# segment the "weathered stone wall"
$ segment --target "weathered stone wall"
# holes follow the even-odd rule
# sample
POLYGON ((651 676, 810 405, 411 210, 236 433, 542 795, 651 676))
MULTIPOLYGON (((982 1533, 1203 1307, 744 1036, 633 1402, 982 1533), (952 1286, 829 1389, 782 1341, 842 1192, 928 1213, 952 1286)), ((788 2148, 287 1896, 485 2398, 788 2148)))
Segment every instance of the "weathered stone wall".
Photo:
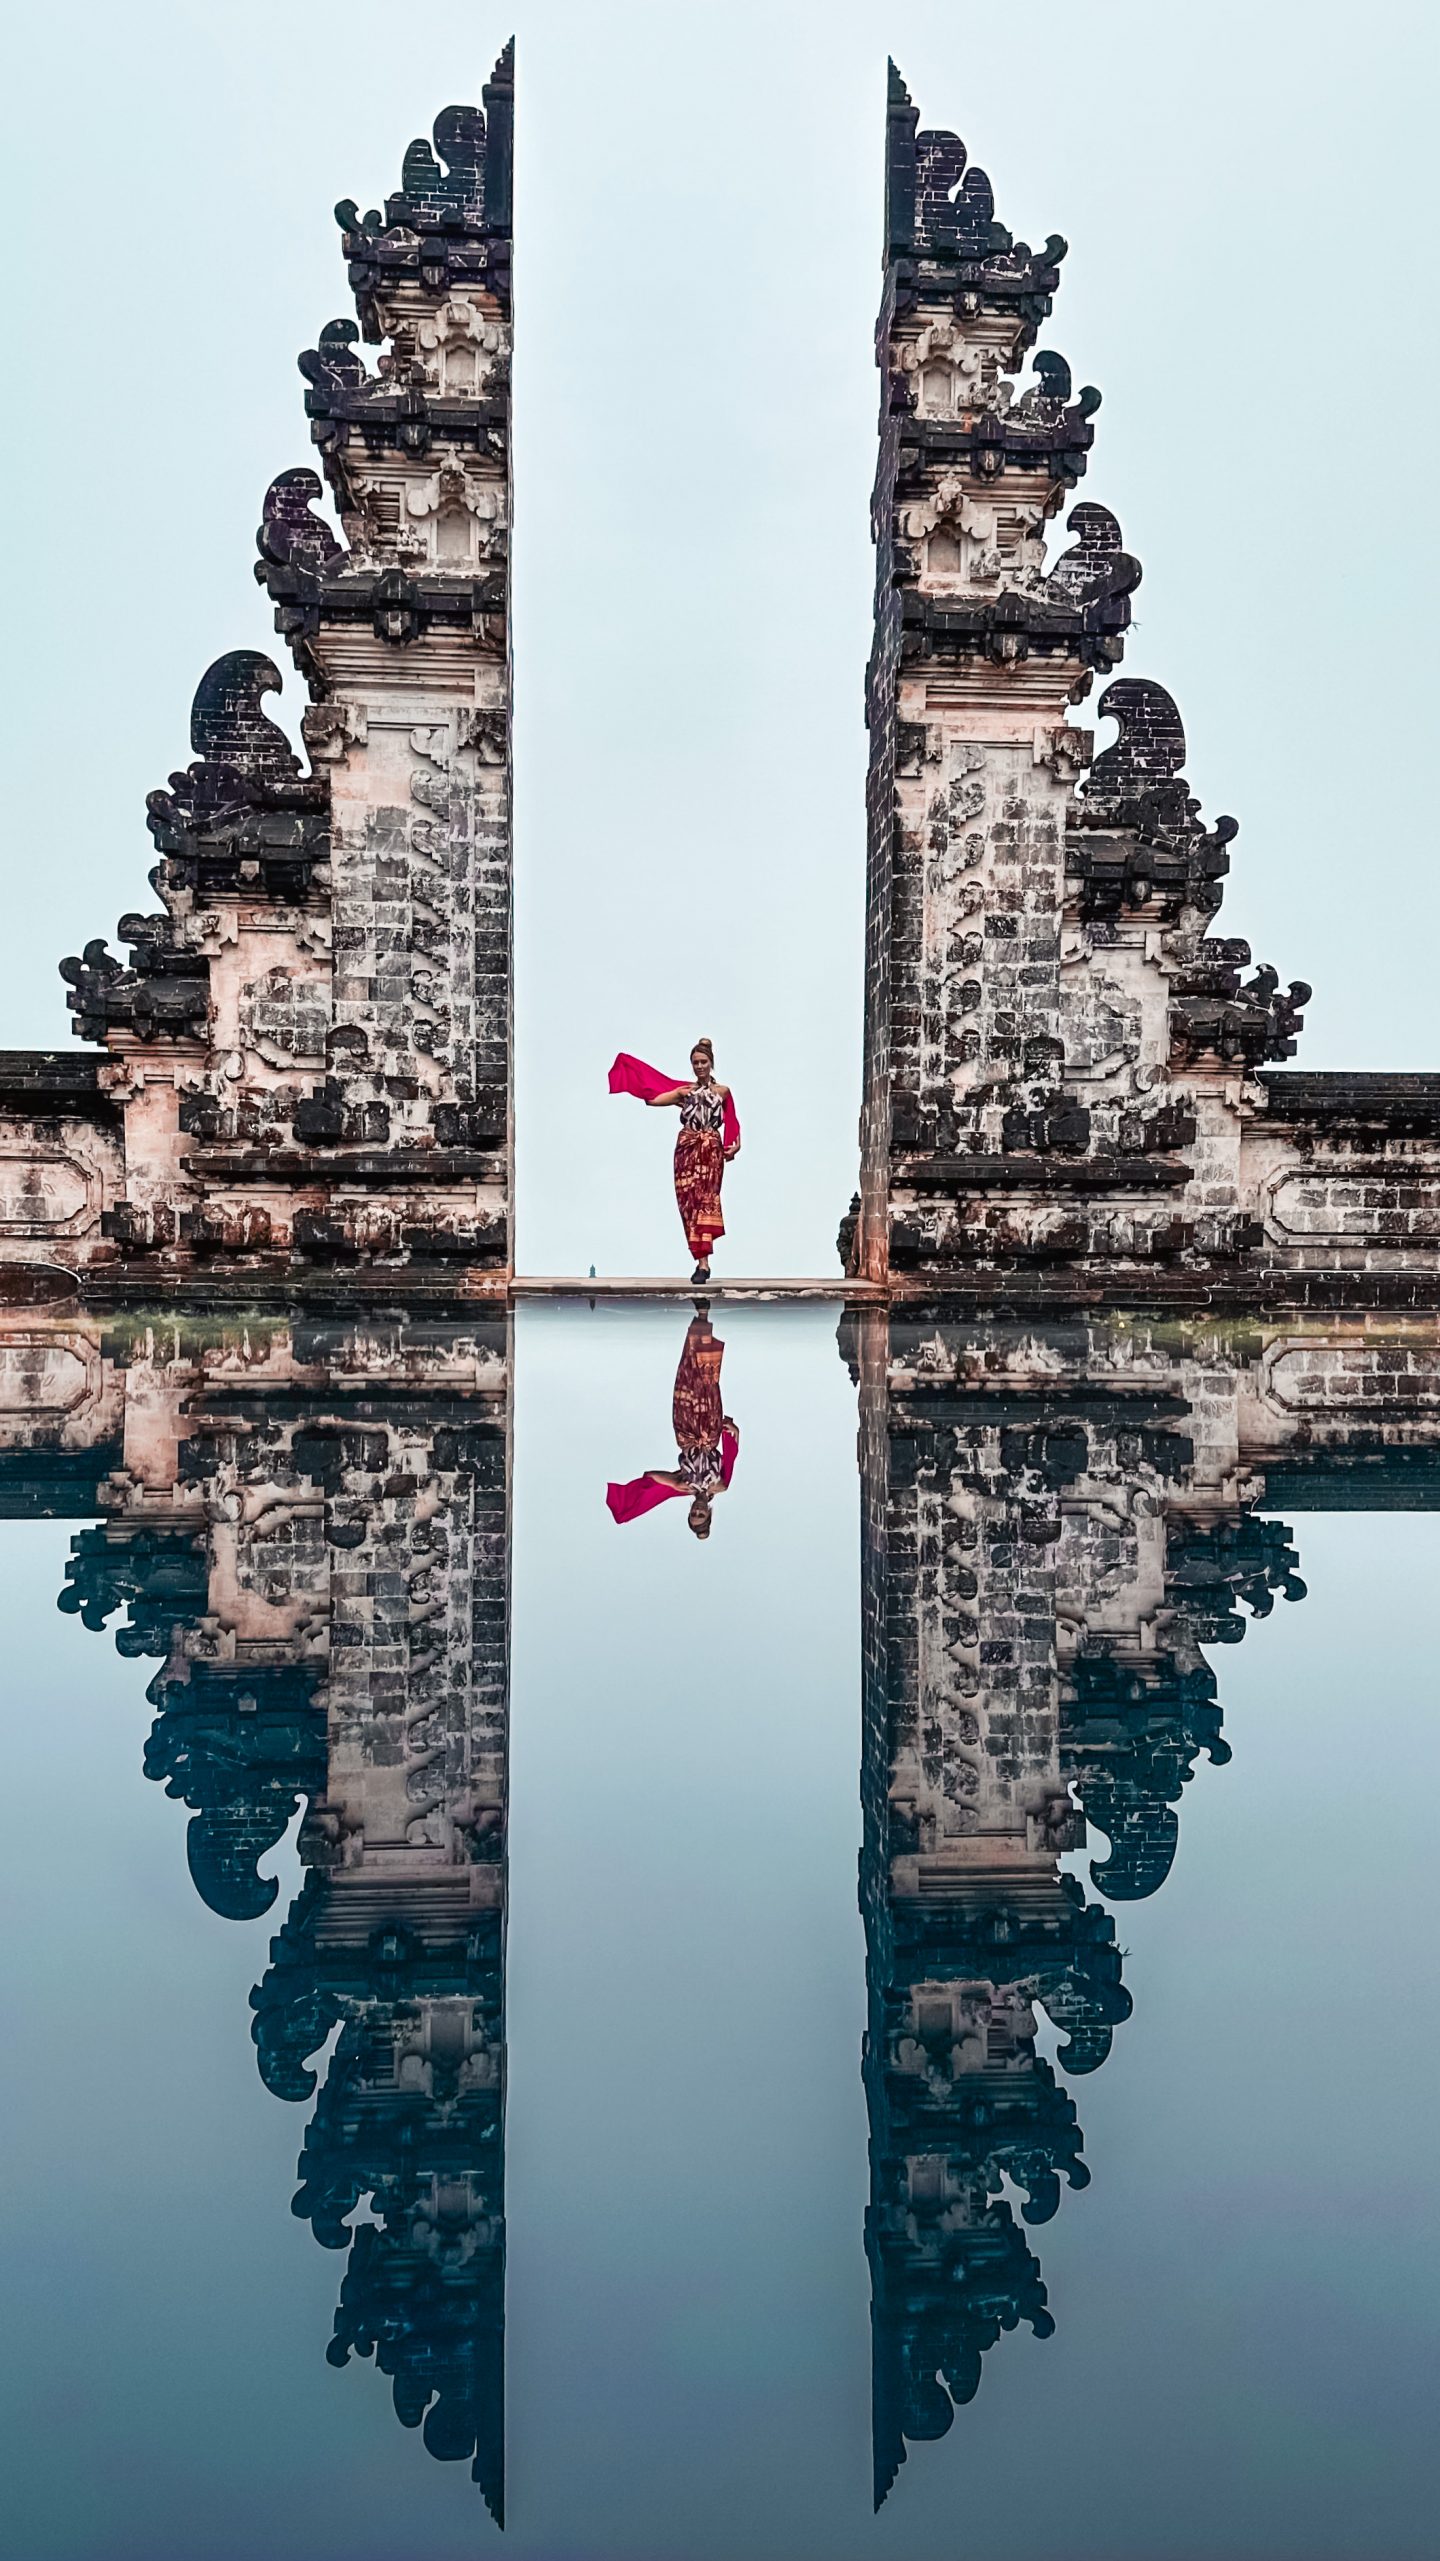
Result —
POLYGON ((104 1237, 103 1222, 123 1193, 125 1177, 124 1134, 121 1112, 102 1087, 100 1060, 49 1052, 0 1052, 0 1286, 6 1264, 65 1271, 114 1256, 104 1237))

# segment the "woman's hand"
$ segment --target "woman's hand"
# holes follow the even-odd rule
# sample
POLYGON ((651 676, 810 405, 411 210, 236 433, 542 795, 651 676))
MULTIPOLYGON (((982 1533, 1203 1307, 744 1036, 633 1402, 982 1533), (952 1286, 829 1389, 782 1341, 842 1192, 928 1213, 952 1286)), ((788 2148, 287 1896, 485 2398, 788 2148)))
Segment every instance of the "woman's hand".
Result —
POLYGON ((723 1150, 724 1162, 731 1162, 740 1153, 740 1142, 738 1141, 723 1150))

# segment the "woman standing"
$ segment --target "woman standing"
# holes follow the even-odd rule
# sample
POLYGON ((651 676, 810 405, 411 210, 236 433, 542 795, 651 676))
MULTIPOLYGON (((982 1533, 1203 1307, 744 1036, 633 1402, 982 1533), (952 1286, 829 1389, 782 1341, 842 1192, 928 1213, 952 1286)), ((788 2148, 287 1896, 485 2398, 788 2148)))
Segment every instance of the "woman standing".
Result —
POLYGON ((724 1165, 740 1152, 740 1127, 729 1088, 715 1079, 713 1044, 703 1037, 691 1051, 693 1082, 679 1085, 625 1052, 617 1056, 609 1076, 610 1091, 633 1093, 652 1107, 678 1106, 681 1122, 674 1155, 674 1192, 690 1250, 696 1259, 691 1281, 699 1285, 709 1280, 713 1245, 725 1232, 720 1199, 724 1165))

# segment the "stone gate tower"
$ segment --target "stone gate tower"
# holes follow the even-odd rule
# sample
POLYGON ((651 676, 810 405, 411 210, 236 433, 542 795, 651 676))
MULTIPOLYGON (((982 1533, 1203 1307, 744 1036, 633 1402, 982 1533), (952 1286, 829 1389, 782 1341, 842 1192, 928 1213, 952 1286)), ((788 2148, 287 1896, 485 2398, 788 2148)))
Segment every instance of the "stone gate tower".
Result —
POLYGON ((478 108, 450 106, 405 154, 400 187, 379 210, 336 207, 358 320, 333 320, 301 360, 307 415, 344 538, 314 509, 323 484, 310 469, 285 470, 265 495, 257 572, 311 699, 303 721, 308 773, 263 707, 282 680, 259 652, 231 651, 201 679, 190 726, 196 761, 148 800, 160 912, 121 918, 122 961, 97 939, 62 967, 84 1055, 0 1052, 0 1263, 59 1266, 98 1290, 135 1294, 196 1280, 363 1286, 503 1288, 513 1266, 509 617, 512 49, 505 49, 478 108), (382 350, 370 369, 361 337, 382 350))
POLYGON ((1205 824, 1182 773, 1186 742, 1174 702, 1152 681, 1110 682, 1095 707, 1120 733, 1099 755, 1071 709, 1120 662, 1140 571, 1111 513, 1089 502, 1068 509, 1069 547, 1047 560, 1045 534, 1085 471, 1100 394, 1073 386, 1065 359, 1043 349, 1018 381, 1059 283, 1063 239, 1034 250, 996 221, 990 185, 953 133, 925 131, 892 65, 887 150, 879 469, 875 488, 876 622, 866 704, 870 733, 865 1069, 859 1197, 841 1235, 850 1271, 897 1293, 994 1296, 997 1286, 1048 1296, 1435 1303, 1440 1232, 1440 1077, 1284 1074, 1310 989, 1251 962, 1247 944, 1212 933, 1237 823, 1205 824))

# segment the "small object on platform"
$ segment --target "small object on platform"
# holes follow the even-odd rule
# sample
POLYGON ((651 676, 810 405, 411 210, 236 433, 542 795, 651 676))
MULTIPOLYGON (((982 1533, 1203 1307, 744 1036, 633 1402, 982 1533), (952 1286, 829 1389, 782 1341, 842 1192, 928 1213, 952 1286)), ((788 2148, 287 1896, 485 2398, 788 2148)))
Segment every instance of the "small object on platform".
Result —
POLYGON ((691 1275, 693 1284, 703 1284, 709 1281, 710 1275, 710 1268, 708 1264, 697 1263, 691 1275))

